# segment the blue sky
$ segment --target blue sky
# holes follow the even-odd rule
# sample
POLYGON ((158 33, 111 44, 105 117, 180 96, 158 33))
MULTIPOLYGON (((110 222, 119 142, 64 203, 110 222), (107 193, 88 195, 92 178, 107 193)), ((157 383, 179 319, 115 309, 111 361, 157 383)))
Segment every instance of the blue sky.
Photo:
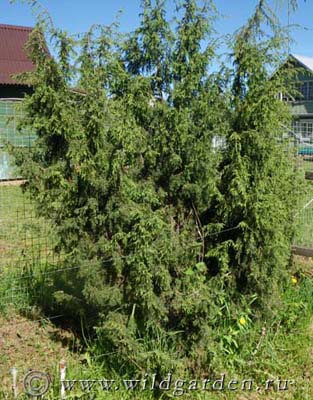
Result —
MULTIPOLYGON (((42 0, 41 3, 49 12, 58 28, 64 29, 71 33, 85 32, 91 24, 96 23, 111 24, 120 9, 124 11, 120 18, 121 30, 126 31, 132 30, 137 26, 140 0, 42 0)), ((299 0, 299 8, 297 12, 291 15, 290 22, 297 25, 301 26, 293 31, 293 36, 296 42, 290 48, 293 53, 308 56, 313 56, 313 0, 299 0)), ((215 4, 224 17, 216 23, 216 29, 221 34, 231 33, 242 25, 246 20, 253 10, 256 4, 256 0, 216 0, 215 4)), ((30 26, 34 25, 35 19, 28 5, 24 4, 19 0, 14 4, 10 4, 10 0, 0 0, 0 23, 30 26)), ((271 0, 270 1, 277 11, 281 19, 286 23, 287 21, 287 8, 275 5, 279 1, 271 0)), ((173 10, 173 0, 168 0, 169 15, 173 10)))

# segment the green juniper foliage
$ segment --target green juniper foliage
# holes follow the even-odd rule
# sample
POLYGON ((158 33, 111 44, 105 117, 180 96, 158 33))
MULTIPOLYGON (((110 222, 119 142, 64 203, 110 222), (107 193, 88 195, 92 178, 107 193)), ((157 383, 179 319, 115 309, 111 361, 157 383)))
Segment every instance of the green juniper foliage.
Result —
POLYGON ((260 38, 265 3, 261 0, 253 18, 235 36, 232 74, 208 73, 216 53, 212 24, 217 12, 210 2, 199 3, 195 0, 183 0, 178 6, 179 19, 174 30, 166 18, 164 0, 145 0, 143 4, 141 23, 137 30, 126 37, 118 35, 114 26, 107 28, 95 26, 85 35, 75 40, 63 32, 52 31, 60 57, 47 57, 41 25, 33 31, 28 48, 37 70, 31 76, 35 94, 26 98, 27 125, 36 130, 38 138, 29 155, 16 153, 17 161, 40 213, 53 223, 58 239, 56 250, 61 252, 64 266, 78 268, 57 276, 55 282, 47 282, 47 288, 55 287, 50 308, 62 307, 73 319, 85 318, 87 329, 97 335, 101 353, 109 353, 112 364, 141 371, 152 370, 159 374, 173 370, 209 368, 219 356, 221 350, 216 328, 223 325, 225 309, 233 321, 243 313, 249 313, 252 300, 257 298, 254 308, 270 304, 287 269, 292 233, 293 191, 293 173, 288 155, 279 143, 282 133, 281 122, 288 122, 287 107, 276 98, 283 82, 279 74, 271 79, 268 68, 280 53, 281 39, 275 29, 272 37, 263 42, 260 38), (225 146, 221 149, 212 148, 213 137, 225 137, 225 146), (70 89, 73 82, 77 82, 79 90, 70 89))
POLYGON ((233 80, 229 98, 230 114, 230 125, 227 134, 227 144, 222 163, 222 177, 219 189, 221 195, 216 207, 216 213, 227 227, 238 226, 238 230, 227 233, 217 238, 212 251, 221 269, 221 253, 227 256, 227 266, 230 270, 236 290, 245 293, 257 293, 258 303, 269 312, 277 295, 288 268, 290 252, 290 243, 293 233, 293 219, 294 213, 293 204, 296 199, 296 179, 287 149, 281 143, 283 134, 290 121, 290 115, 284 103, 279 100, 277 94, 287 89, 290 79, 286 70, 278 70, 271 76, 270 71, 282 64, 281 55, 278 51, 287 37, 264 0, 260 1, 255 12, 246 25, 236 34, 233 47, 233 80), (265 22, 272 29, 273 35, 269 38, 262 30, 265 22))

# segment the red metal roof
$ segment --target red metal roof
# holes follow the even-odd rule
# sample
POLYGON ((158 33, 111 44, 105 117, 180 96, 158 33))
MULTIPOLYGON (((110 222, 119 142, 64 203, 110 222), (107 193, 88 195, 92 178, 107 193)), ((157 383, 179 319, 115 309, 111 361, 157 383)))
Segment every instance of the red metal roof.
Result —
POLYGON ((29 35, 33 28, 20 26, 0 24, 0 84, 20 84, 11 78, 11 75, 34 70, 34 66, 27 56, 25 49, 25 45, 28 39, 29 35))

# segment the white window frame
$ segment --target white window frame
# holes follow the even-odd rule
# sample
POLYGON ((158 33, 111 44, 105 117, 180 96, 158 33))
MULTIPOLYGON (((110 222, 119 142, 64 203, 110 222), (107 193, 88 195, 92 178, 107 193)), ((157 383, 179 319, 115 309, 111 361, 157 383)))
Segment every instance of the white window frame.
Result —
POLYGON ((295 100, 296 102, 307 101, 313 101, 313 81, 312 79, 310 80, 305 80, 298 82, 297 81, 297 85, 301 86, 299 91, 302 95, 301 99, 297 97, 295 100), (303 92, 302 90, 305 86, 305 90, 303 92), (311 90, 311 95, 310 93, 311 90))
POLYGON ((298 135, 302 138, 311 139, 313 139, 313 119, 299 119, 301 120, 297 120, 293 121, 293 126, 292 128, 294 133, 298 135))

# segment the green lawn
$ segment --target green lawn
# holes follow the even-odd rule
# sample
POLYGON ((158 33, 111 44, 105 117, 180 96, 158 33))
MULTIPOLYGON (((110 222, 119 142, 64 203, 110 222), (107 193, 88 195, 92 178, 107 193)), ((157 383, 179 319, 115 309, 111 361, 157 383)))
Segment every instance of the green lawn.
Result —
POLYGON ((50 233, 48 225, 42 219, 38 219, 35 214, 34 207, 28 195, 24 194, 20 186, 6 186, 0 185, 0 192, 0 271, 17 266, 22 269, 25 266, 42 260, 48 257, 49 253, 50 233))

